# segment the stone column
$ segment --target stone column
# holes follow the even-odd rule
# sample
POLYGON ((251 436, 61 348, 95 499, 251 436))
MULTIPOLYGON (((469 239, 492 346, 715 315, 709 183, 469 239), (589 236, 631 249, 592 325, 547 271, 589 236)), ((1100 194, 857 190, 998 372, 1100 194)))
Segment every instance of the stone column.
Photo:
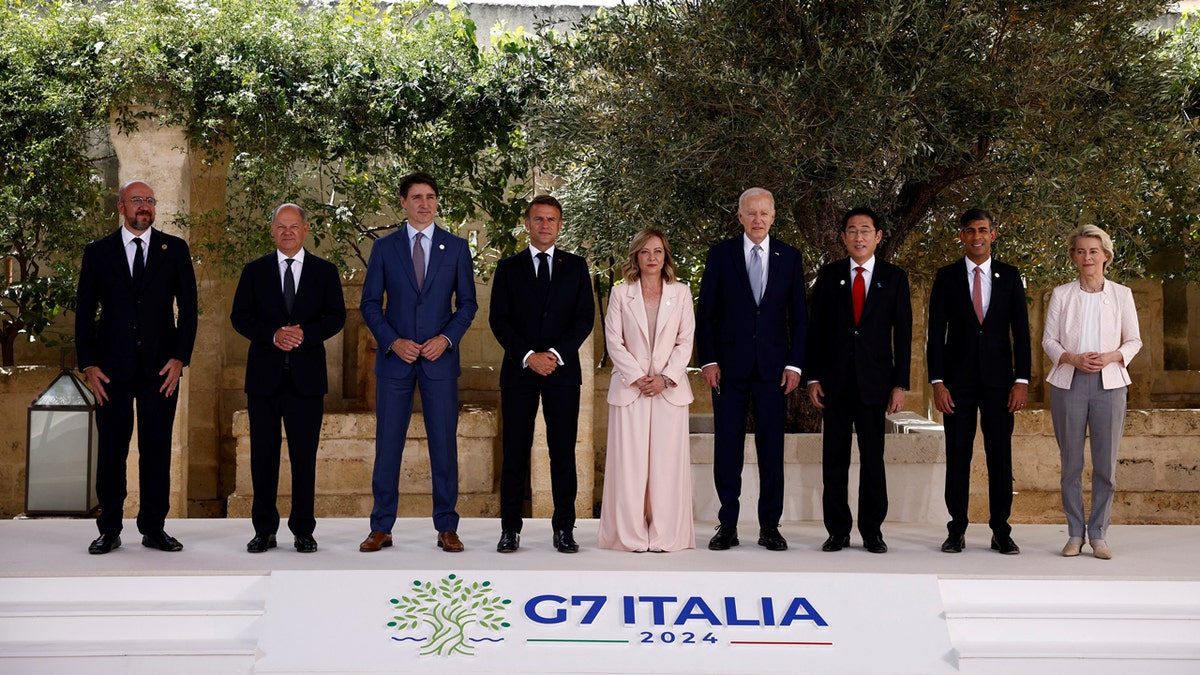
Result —
MULTIPOLYGON (((110 123, 110 138, 119 163, 119 180, 121 184, 134 180, 143 180, 153 188, 158 201, 155 227, 188 240, 188 235, 175 224, 175 214, 188 212, 191 173, 186 137, 182 129, 162 126, 152 119, 140 121, 138 130, 129 134, 121 133, 117 125, 110 123)), ((173 433, 171 469, 170 518, 186 517, 188 513, 188 474, 191 391, 196 379, 190 369, 185 369, 183 380, 178 392, 179 398, 173 433)), ((137 437, 135 433, 128 459, 129 493, 126 503, 126 513, 135 512, 139 505, 137 437)))

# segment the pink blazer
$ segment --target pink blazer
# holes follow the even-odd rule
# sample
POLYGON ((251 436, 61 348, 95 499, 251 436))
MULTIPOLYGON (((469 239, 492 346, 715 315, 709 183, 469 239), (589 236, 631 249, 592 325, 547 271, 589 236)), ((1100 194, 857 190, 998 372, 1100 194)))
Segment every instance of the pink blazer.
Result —
MULTIPOLYGON (((1102 352, 1118 350, 1123 354, 1123 363, 1110 363, 1101 370, 1102 386, 1108 390, 1130 385, 1131 381, 1127 367, 1142 346, 1138 319, 1131 289, 1106 279, 1102 292, 1100 319, 1100 348, 1102 352)), ((1052 369, 1045 379, 1048 383, 1063 389, 1070 389, 1075 368, 1068 364, 1060 364, 1059 360, 1064 353, 1078 353, 1082 332, 1083 292, 1077 280, 1054 288, 1047 311, 1042 342, 1043 350, 1052 363, 1052 369)))
POLYGON ((640 396, 640 391, 632 384, 642 376, 664 374, 678 386, 666 388, 661 397, 673 405, 686 406, 692 402, 693 396, 686 370, 692 354, 695 326, 694 309, 689 286, 678 282, 664 283, 658 314, 654 349, 651 353, 647 319, 640 281, 616 285, 612 290, 605 320, 605 330, 608 352, 614 365, 607 400, 610 405, 623 406, 631 404, 640 396))

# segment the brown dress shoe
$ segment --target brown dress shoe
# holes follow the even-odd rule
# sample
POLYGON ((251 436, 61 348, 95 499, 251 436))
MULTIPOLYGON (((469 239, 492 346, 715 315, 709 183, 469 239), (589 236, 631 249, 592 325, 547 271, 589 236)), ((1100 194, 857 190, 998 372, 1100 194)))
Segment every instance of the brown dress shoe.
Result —
POLYGON ((393 545, 391 534, 384 533, 376 531, 371 531, 367 538, 360 544, 359 548, 360 552, 374 552, 393 545))
POLYGON ((438 533, 437 540, 437 546, 447 552, 463 552, 464 546, 455 531, 444 531, 438 533))

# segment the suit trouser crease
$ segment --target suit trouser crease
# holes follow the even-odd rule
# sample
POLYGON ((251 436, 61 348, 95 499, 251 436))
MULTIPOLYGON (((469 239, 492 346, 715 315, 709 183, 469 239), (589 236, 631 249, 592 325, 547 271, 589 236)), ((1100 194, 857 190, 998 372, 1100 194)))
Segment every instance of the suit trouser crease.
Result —
POLYGON ((316 462, 323 416, 324 396, 302 396, 296 390, 289 375, 285 374, 275 394, 271 396, 247 396, 251 441, 251 467, 253 490, 252 521, 256 534, 276 534, 281 520, 277 505, 282 443, 281 425, 286 429, 291 477, 291 509, 288 522, 289 529, 295 536, 311 536, 315 529, 315 496, 316 462))
POLYGON ((739 522, 742 475, 744 460, 747 415, 752 405, 755 417, 755 444, 759 478, 758 520, 760 527, 777 527, 782 519, 784 486, 783 448, 786 411, 786 397, 777 380, 769 381, 761 379, 740 380, 721 378, 721 394, 712 391, 714 417, 714 482, 720 505, 718 520, 721 525, 735 528, 739 522))
POLYGON ((1111 519, 1118 451, 1125 421, 1128 387, 1104 389, 1100 373, 1087 373, 1075 370, 1070 389, 1064 389, 1051 385, 1051 410, 1056 439, 1060 449, 1062 502, 1070 537, 1083 537, 1086 529, 1087 539, 1104 539, 1111 519), (1085 437, 1090 440, 1092 467, 1092 489, 1090 514, 1085 526, 1082 487, 1085 437))
POLYGON ((1013 497, 1012 462, 1012 435, 1015 417, 1007 408, 1010 388, 981 388, 955 386, 950 392, 955 404, 954 413, 943 415, 946 443, 946 475, 945 500, 950 517, 947 527, 950 536, 963 535, 968 527, 971 466, 978 419, 983 436, 988 479, 989 509, 989 527, 997 537, 1011 536, 1010 516, 1013 497))
POLYGON ((575 504, 578 491, 575 449, 578 426, 581 387, 577 385, 532 385, 501 387, 501 404, 503 425, 502 440, 503 453, 500 492, 502 530, 521 533, 525 487, 530 476, 530 465, 537 410, 540 401, 546 426, 546 437, 550 468, 552 495, 554 512, 551 520, 553 529, 571 531, 576 521, 575 504))
POLYGON ((419 360, 409 376, 401 378, 381 377, 377 378, 377 427, 376 450, 372 481, 374 504, 370 519, 372 531, 391 533, 399 507, 399 479, 405 442, 412 414, 415 388, 420 387, 430 462, 434 526, 437 531, 456 531, 460 518, 456 510, 458 490, 457 437, 458 403, 457 378, 435 379, 427 376, 419 360))
POLYGON ((119 534, 122 529, 123 507, 127 494, 127 476, 126 465, 135 422, 135 406, 138 437, 138 454, 140 505, 137 520, 138 531, 146 535, 162 532, 169 507, 172 428, 178 400, 178 390, 170 398, 159 392, 162 382, 154 377, 140 376, 131 381, 112 381, 104 386, 109 400, 97 409, 98 456, 96 489, 101 511, 97 519, 97 527, 102 534, 119 534))
POLYGON ((826 399, 823 417, 822 459, 823 491, 822 498, 824 522, 829 535, 837 537, 848 536, 854 523, 849 504, 848 488, 852 437, 857 434, 860 464, 858 499, 858 530, 864 538, 881 536, 881 527, 888 510, 886 476, 883 456, 886 413, 886 404, 873 405, 864 403, 853 394, 844 400, 826 399))

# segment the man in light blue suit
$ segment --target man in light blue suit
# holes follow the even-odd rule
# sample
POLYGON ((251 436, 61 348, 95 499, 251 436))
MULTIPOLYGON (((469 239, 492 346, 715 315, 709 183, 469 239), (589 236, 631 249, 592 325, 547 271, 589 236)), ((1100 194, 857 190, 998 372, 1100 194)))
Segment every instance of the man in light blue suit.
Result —
POLYGON ((378 345, 375 368, 377 425, 376 452, 372 483, 374 503, 370 519, 371 532, 360 546, 360 551, 373 552, 392 545, 392 530, 398 509, 401 460, 413 406, 414 390, 420 388, 429 449, 432 479, 433 515, 438 547, 448 552, 461 552, 464 547, 456 532, 459 518, 456 508, 458 489, 457 441, 458 398, 457 381, 461 371, 457 348, 476 314, 477 306, 468 242, 434 225, 439 187, 431 175, 419 172, 405 176, 400 182, 400 204, 407 214, 406 227, 374 242, 369 260, 359 308, 378 345))

